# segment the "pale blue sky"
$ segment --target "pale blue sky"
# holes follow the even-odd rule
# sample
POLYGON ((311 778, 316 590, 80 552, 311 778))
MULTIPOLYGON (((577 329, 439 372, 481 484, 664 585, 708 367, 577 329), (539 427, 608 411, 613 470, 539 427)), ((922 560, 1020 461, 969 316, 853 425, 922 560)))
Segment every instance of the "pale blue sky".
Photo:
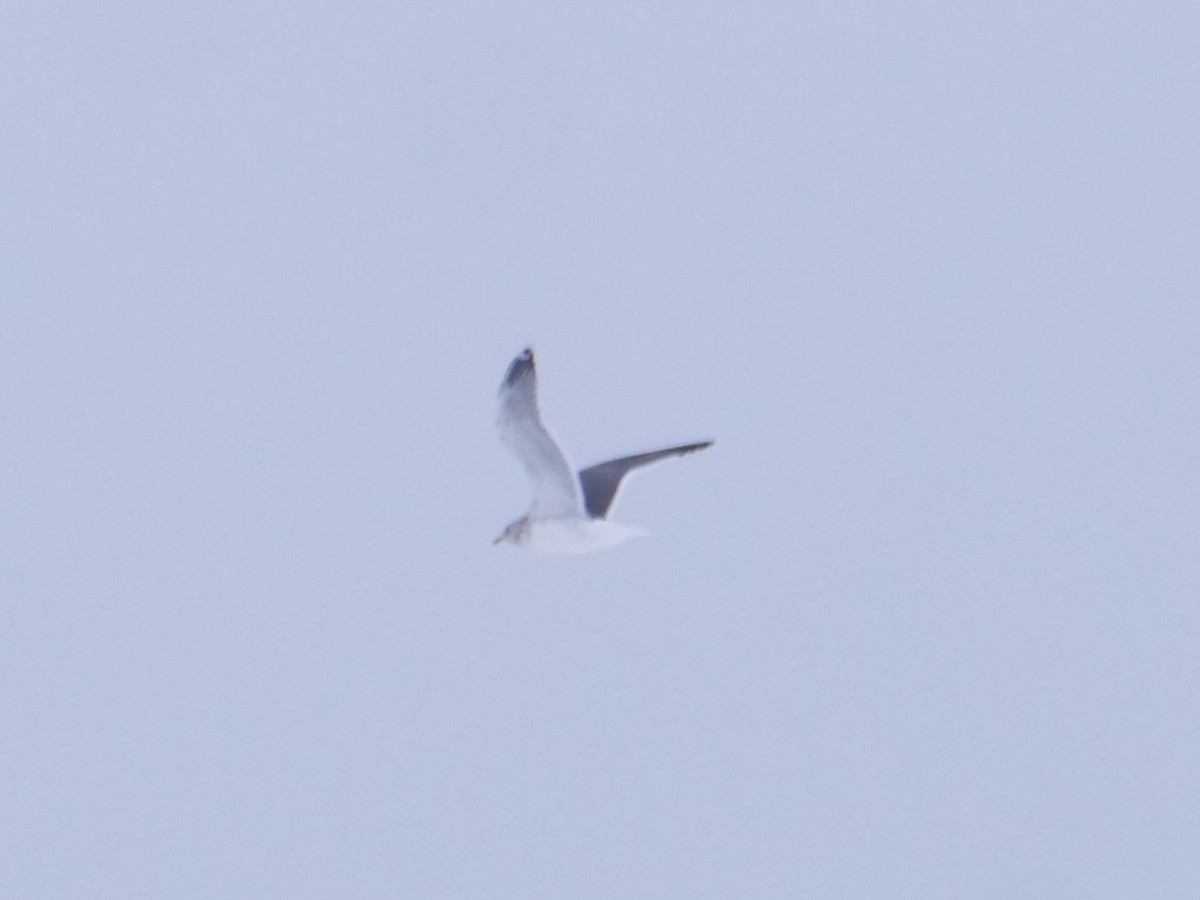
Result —
POLYGON ((1195 4, 453 4, 159 4, 9 3, 0 14, 0 403, 6 439, 0 443, 0 896, 13 897, 963 898, 1194 897, 1200 883, 1200 478, 1200 56, 1195 4), (523 475, 493 434, 495 389, 511 357, 528 343, 537 348, 545 416, 579 465, 661 444, 713 437, 716 447, 634 478, 613 516, 653 535, 596 557, 542 559, 489 543, 528 503, 523 475))

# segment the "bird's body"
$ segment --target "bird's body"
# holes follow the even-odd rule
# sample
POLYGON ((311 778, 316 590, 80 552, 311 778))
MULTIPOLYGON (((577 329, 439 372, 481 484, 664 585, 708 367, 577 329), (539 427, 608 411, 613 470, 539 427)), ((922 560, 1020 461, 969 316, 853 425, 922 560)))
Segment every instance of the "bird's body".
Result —
POLYGON ((529 513, 510 524, 494 543, 507 542, 548 553, 583 553, 610 548, 647 532, 607 521, 607 516, 623 478, 631 471, 664 458, 690 453, 712 445, 708 440, 610 460, 575 473, 557 443, 541 423, 537 404, 535 368, 531 349, 525 349, 511 364, 500 387, 500 409, 497 423, 502 441, 513 451, 529 476, 534 495, 529 513))
POLYGON ((522 517, 509 528, 496 542, 509 541, 519 546, 526 546, 539 552, 562 554, 582 554, 610 548, 647 533, 642 529, 624 526, 601 519, 565 517, 546 519, 532 519, 522 517))

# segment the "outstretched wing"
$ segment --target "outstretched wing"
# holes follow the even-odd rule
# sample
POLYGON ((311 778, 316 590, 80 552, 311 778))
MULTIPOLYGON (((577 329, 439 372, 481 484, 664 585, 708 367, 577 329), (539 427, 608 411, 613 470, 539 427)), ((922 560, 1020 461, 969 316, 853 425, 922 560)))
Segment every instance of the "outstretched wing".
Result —
POLYGON ((605 518, 612 503, 622 480, 630 471, 668 457, 688 454, 711 446, 713 442, 708 440, 620 458, 603 462, 580 471, 579 478, 588 515, 596 520, 605 518))
POLYGON ((581 502, 575 477, 560 448, 541 423, 537 405, 535 368, 532 350, 527 348, 510 364, 499 391, 500 403, 497 423, 501 440, 517 457, 529 476, 533 495, 530 514, 534 519, 581 516, 581 502))

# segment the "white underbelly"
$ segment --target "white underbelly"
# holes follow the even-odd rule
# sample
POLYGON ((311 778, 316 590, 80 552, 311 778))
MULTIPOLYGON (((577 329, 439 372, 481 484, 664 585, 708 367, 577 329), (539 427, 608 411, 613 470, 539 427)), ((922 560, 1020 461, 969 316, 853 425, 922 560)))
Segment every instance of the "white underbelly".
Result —
POLYGON ((613 547, 635 537, 647 534, 644 530, 615 524, 606 520, 586 519, 546 519, 534 521, 528 548, 543 553, 588 553, 613 547))

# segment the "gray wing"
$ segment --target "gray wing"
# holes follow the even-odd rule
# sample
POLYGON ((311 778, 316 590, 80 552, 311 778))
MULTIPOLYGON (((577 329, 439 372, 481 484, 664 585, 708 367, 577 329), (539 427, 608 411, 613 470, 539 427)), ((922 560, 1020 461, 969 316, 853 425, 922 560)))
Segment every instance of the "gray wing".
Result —
POLYGON ((530 515, 534 518, 578 517, 582 515, 582 506, 576 479, 561 450, 540 421, 536 393, 536 375, 532 350, 527 347, 510 365, 499 390, 500 404, 497 424, 502 441, 516 456, 529 476, 533 494, 530 515))
POLYGON ((605 518, 623 478, 632 470, 671 456, 688 454, 711 446, 713 442, 708 440, 625 457, 606 461, 580 471, 579 478, 588 515, 596 520, 605 518))

